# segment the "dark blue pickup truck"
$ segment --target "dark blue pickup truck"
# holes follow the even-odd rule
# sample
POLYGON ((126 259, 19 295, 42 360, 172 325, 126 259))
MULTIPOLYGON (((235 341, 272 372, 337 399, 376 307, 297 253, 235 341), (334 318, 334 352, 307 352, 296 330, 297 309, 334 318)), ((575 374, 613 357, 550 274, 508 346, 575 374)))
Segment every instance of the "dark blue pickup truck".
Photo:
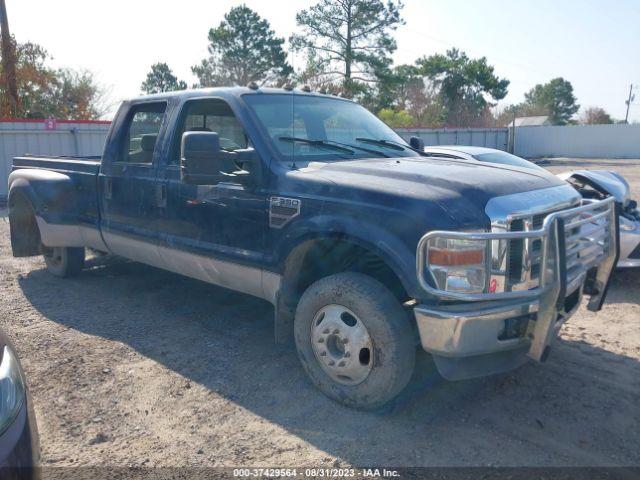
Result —
POLYGON ((303 90, 258 88, 254 85, 246 88, 223 88, 155 95, 124 102, 116 115, 101 158, 15 157, 9 183, 11 237, 14 256, 44 255, 49 272, 64 278, 81 272, 86 247, 107 252, 266 299, 275 305, 275 336, 278 341, 294 340, 303 366, 316 386, 333 399, 358 408, 376 408, 398 395, 412 375, 417 344, 433 355, 441 375, 452 380, 505 371, 531 358, 543 362, 562 322, 576 310, 584 293, 591 294, 590 309, 601 308, 617 253, 617 221, 613 199, 585 201, 572 187, 546 171, 424 155, 417 140, 407 144, 376 117, 353 101, 303 90))

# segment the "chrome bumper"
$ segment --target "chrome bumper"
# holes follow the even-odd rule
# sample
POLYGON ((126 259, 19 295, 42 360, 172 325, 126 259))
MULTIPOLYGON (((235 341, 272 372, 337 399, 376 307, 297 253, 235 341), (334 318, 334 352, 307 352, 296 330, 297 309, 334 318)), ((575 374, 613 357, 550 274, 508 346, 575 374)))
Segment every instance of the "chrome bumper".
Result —
POLYGON ((579 306, 585 282, 589 271, 589 292, 593 293, 589 302, 589 309, 595 311, 600 309, 604 300, 612 271, 617 261, 619 249, 618 218, 613 197, 600 201, 585 201, 581 206, 550 214, 545 219, 542 229, 522 232, 463 233, 459 232, 430 232, 419 241, 417 256, 418 278, 425 291, 437 298, 436 306, 418 305, 414 309, 422 346, 428 352, 441 357, 468 357, 521 349, 531 358, 537 361, 544 361, 560 326, 579 306), (471 294, 437 290, 427 280, 425 259, 428 240, 436 236, 474 240, 486 240, 489 251, 493 240, 512 239, 538 239, 542 241, 542 272, 538 286, 529 290, 471 294), (510 320, 522 322, 522 334, 516 338, 500 339, 510 320), (569 266, 566 258, 571 255, 572 261, 569 266))
MULTIPOLYGON (((423 348, 430 353, 447 357, 461 357, 481 355, 520 348, 531 345, 530 328, 536 323, 540 310, 540 300, 470 303, 436 307, 421 305, 413 308, 423 348), (525 334, 517 338, 500 339, 507 326, 506 322, 518 320, 527 326, 525 334)), ((567 288, 568 293, 561 308, 557 310, 557 315, 553 323, 554 331, 575 312, 582 298, 582 276, 573 281, 567 288)))

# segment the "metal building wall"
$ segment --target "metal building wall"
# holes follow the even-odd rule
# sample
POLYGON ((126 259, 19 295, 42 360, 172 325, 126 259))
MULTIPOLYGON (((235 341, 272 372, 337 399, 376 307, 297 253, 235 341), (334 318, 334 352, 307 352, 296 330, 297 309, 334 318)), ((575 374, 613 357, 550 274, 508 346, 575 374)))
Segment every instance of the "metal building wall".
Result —
POLYGON ((640 125, 613 124, 609 125, 544 126, 537 126, 517 127, 515 135, 515 155, 531 158, 550 156, 596 158, 640 158, 640 125))
POLYGON ((0 121, 0 200, 6 199, 8 176, 11 170, 12 158, 18 156, 26 154, 47 155, 101 155, 107 133, 111 122, 60 121, 48 125, 54 129, 46 129, 45 120, 13 119, 9 121, 0 121))
POLYGON ((404 139, 408 141, 410 137, 415 136, 421 138, 424 142, 426 146, 449 145, 462 145, 486 147, 503 150, 507 150, 508 146, 508 128, 469 128, 467 129, 396 129, 396 132, 404 139))
MULTIPOLYGON (((515 154, 529 158, 552 156, 604 158, 640 158, 640 125, 617 125, 544 126, 517 127, 515 135, 515 154)), ((7 183, 13 157, 26 154, 55 155, 100 155, 110 126, 108 122, 58 121, 54 129, 46 129, 44 120, 0 120, 0 200, 6 199, 7 183)), ((509 146, 509 132, 507 128, 487 129, 396 129, 397 133, 407 140, 413 135, 422 138, 426 145, 471 145, 507 150, 509 146)))

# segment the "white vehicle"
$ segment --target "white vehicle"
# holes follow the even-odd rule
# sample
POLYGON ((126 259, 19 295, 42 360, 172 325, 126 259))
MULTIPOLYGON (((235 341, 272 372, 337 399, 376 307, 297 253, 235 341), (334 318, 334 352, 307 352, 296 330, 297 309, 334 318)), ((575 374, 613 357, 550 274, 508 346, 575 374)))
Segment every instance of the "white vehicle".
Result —
MULTIPOLYGON (((630 187, 624 178, 616 172, 603 170, 576 170, 558 174, 557 176, 571 184, 584 198, 595 199, 602 199, 610 196, 614 196, 620 209, 619 221, 620 225, 620 252, 617 268, 640 267, 640 212, 636 201, 630 198, 630 187)), ((532 169, 543 169, 534 163, 504 151, 482 147, 454 145, 450 146, 425 147, 424 151, 435 156, 474 161, 497 163, 532 169)))
POLYGON ((615 172, 603 170, 577 170, 556 175, 568 182, 578 190, 584 198, 602 199, 608 196, 613 196, 620 207, 619 223, 620 227, 620 254, 617 267, 621 268, 628 267, 640 267, 640 211, 635 200, 631 200, 629 185, 623 177, 615 172))

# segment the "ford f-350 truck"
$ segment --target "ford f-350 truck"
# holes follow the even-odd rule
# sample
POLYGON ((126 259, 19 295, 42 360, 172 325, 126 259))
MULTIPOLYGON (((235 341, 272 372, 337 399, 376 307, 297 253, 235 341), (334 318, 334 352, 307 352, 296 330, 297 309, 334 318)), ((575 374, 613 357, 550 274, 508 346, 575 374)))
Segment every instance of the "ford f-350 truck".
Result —
POLYGON ((329 397, 355 408, 376 408, 395 398, 410 380, 418 344, 431 355, 444 378, 455 380, 507 371, 529 359, 544 361, 561 324, 579 307, 583 294, 590 294, 589 309, 601 309, 617 254, 618 230, 614 199, 586 201, 569 185, 546 171, 423 155, 418 140, 407 143, 366 109, 347 99, 301 90, 259 88, 254 85, 151 95, 124 102, 115 116, 102 157, 15 157, 9 180, 9 215, 14 256, 43 255, 50 273, 64 278, 81 272, 86 248, 110 253, 269 300, 275 307, 275 338, 280 342, 294 340, 301 363, 315 385, 329 397))

